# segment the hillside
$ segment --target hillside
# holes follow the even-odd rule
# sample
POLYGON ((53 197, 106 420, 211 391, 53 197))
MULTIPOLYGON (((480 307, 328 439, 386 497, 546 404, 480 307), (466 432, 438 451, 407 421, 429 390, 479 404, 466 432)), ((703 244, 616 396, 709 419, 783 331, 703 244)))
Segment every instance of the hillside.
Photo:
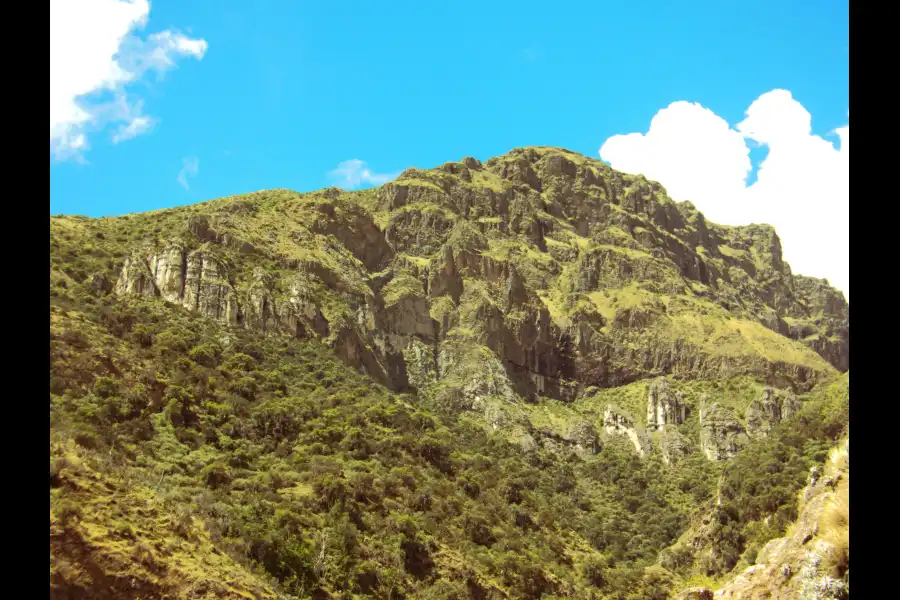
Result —
POLYGON ((410 169, 380 188, 349 193, 333 188, 307 194, 274 189, 161 211, 110 218, 54 217, 50 219, 51 374, 51 595, 55 597, 295 598, 665 598, 700 577, 722 578, 792 522, 807 475, 848 428, 849 304, 824 281, 792 274, 771 226, 726 227, 710 223, 689 203, 673 203, 659 184, 613 171, 600 161, 555 148, 524 148, 481 163, 471 157, 430 170, 410 169), (724 516, 715 532, 700 524, 713 506, 724 516))

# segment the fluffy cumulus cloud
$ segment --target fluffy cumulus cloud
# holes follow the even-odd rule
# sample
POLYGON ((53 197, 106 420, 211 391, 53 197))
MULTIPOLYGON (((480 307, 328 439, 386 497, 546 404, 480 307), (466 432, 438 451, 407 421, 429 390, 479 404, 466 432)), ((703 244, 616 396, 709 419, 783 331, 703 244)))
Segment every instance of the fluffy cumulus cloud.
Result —
POLYGON ((169 30, 151 34, 144 39, 133 33, 146 27, 150 9, 149 0, 50 0, 50 151, 58 160, 79 155, 89 148, 88 134, 112 124, 117 125, 110 137, 115 144, 150 131, 155 123, 154 118, 144 113, 142 104, 128 88, 150 71, 161 74, 175 66, 177 60, 184 57, 203 58, 207 48, 206 40, 189 38, 181 33, 169 30))
POLYGON ((193 178, 197 176, 199 172, 199 158, 195 157, 187 157, 182 160, 183 165, 176 179, 178 183, 186 189, 190 188, 188 181, 189 178, 193 178))
POLYGON ((395 178, 398 174, 381 174, 372 172, 368 167, 366 162, 358 159, 351 159, 340 163, 336 168, 328 173, 329 178, 336 184, 346 189, 355 189, 367 185, 380 185, 395 178))
POLYGON ((600 148, 600 157, 616 169, 633 174, 640 173, 663 184, 674 200, 690 200, 713 222, 731 225, 767 223, 775 227, 781 237, 784 255, 795 273, 825 278, 849 297, 849 125, 838 128, 830 135, 834 142, 812 133, 810 113, 786 90, 773 90, 757 98, 746 111, 744 120, 734 126, 700 104, 678 101, 661 110, 652 118, 648 132, 612 136, 600 148), (752 147, 765 147, 767 155, 758 166, 756 182, 749 186, 747 181, 752 168, 750 153, 752 147))

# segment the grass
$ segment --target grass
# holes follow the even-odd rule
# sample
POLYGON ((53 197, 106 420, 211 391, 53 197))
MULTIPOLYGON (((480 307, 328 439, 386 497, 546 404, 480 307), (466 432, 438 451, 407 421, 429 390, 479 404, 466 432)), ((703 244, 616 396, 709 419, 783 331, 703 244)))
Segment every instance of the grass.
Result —
POLYGON ((687 296, 678 296, 675 302, 670 298, 668 302, 667 318, 662 321, 661 333, 671 339, 681 339, 694 345, 713 356, 756 356, 772 362, 783 362, 801 365, 825 373, 834 373, 835 369, 811 349, 770 330, 759 323, 735 317, 717 305, 699 298, 687 296))
POLYGON ((564 247, 571 248, 572 244, 568 241, 564 241, 558 240, 552 237, 545 237, 544 239, 547 245, 550 246, 564 247))
POLYGON ((404 178, 402 179, 398 179, 391 183, 395 185, 411 187, 423 187, 431 189, 443 194, 445 194, 444 190, 433 182, 422 179, 414 178, 404 178))
POLYGON ((508 185, 509 184, 493 172, 485 170, 470 170, 470 174, 472 175, 472 184, 477 187, 484 188, 500 193, 504 192, 508 185))
POLYGON ((53 559, 50 565, 51 590, 90 588, 104 583, 96 577, 108 578, 106 585, 120 593, 116 597, 133 598, 168 595, 180 599, 203 597, 278 598, 276 592, 253 573, 216 549, 208 532, 201 522, 178 514, 158 490, 134 480, 128 467, 122 467, 110 474, 91 465, 103 460, 73 444, 51 444, 51 455, 56 461, 59 486, 51 492, 50 523, 50 542, 53 559), (129 586, 122 586, 121 580, 132 580, 129 586))
POLYGON ((834 577, 842 577, 845 571, 849 568, 850 548, 850 512, 849 489, 849 473, 846 473, 838 485, 834 496, 829 502, 822 514, 819 524, 819 536, 832 546, 823 561, 823 568, 834 577))
POLYGON ((401 271, 395 274, 382 291, 384 299, 385 306, 391 306, 407 296, 424 296, 424 289, 421 280, 410 273, 406 271, 401 271))
POLYGON ((535 429, 550 431, 562 437, 567 436, 570 426, 577 420, 584 420, 584 416, 570 405, 544 397, 538 405, 524 405, 530 423, 535 429))
POLYGON ((642 260, 659 261, 650 254, 644 251, 631 248, 607 244, 596 244, 589 247, 588 251, 603 250, 611 251, 635 260, 642 260))
POLYGON ((735 249, 727 245, 722 244, 717 247, 720 253, 731 258, 737 259, 741 259, 748 258, 748 254, 747 251, 740 249, 735 249))
POLYGON ((646 426, 647 400, 650 382, 645 380, 618 387, 605 389, 590 389, 586 390, 584 397, 576 401, 575 408, 581 413, 594 416, 602 421, 604 411, 607 405, 611 404, 625 411, 632 419, 636 425, 646 426))
POLYGON ((850 483, 849 460, 849 435, 830 450, 823 474, 824 477, 834 477, 840 474, 841 478, 820 517, 818 533, 819 537, 830 544, 831 548, 823 560, 823 565, 827 573, 838 578, 842 577, 849 567, 850 549, 850 502, 849 493, 850 483))
MULTIPOLYGON (((611 238, 615 240, 619 240, 622 244, 633 244, 634 241, 632 236, 618 226, 612 226, 604 229, 604 233, 611 238)), ((636 231, 644 228, 635 228, 636 231)))
POLYGON ((448 220, 452 221, 458 218, 456 214, 448 207, 431 202, 419 201, 403 205, 390 213, 392 217, 409 212, 420 212, 424 214, 431 213, 438 213, 448 220))
POLYGON ((628 308, 635 308, 654 297, 654 295, 640 288, 638 282, 633 282, 626 287, 608 289, 588 293, 587 295, 598 311, 608 322, 612 322, 617 311, 628 308))
POLYGON ((431 261, 431 257, 414 256, 414 255, 405 254, 401 256, 411 262, 421 269, 426 268, 430 265, 431 261))

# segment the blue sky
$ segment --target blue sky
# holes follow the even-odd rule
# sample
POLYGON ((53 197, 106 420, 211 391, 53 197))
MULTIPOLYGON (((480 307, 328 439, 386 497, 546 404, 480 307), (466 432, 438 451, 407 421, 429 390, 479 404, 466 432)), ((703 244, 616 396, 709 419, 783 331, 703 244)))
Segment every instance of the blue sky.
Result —
MULTIPOLYGON (((394 174, 409 166, 430 167, 468 155, 484 159, 523 145, 556 145, 597 157, 603 144, 614 135, 646 132, 654 115, 675 101, 695 102, 736 127, 753 101, 771 90, 784 89, 812 115, 812 132, 838 144, 835 129, 848 124, 848 3, 829 0, 732 2, 706 1, 488 2, 303 2, 282 0, 194 2, 156 1, 149 4, 149 16, 128 35, 145 41, 157 32, 174 32, 182 40, 205 41, 204 48, 169 43, 171 60, 134 69, 135 77, 100 94, 78 98, 79 106, 101 105, 115 95, 127 107, 115 115, 109 110, 69 135, 69 152, 53 154, 54 39, 62 57, 81 40, 102 35, 89 31, 99 19, 86 19, 82 30, 61 16, 54 25, 55 4, 51 0, 51 117, 50 214, 115 215, 192 203, 227 195, 277 187, 308 191, 336 183, 329 173, 345 160, 365 161, 374 176, 394 174), (117 128, 130 124, 140 134, 114 144, 117 128)), ((749 142, 753 164, 747 184, 753 183, 757 163, 767 155, 765 145, 749 142)), ((69 0, 100 12, 117 0, 69 0)), ((128 51, 135 55, 153 46, 148 43, 128 51)), ((106 34, 116 36, 115 22, 106 34)))

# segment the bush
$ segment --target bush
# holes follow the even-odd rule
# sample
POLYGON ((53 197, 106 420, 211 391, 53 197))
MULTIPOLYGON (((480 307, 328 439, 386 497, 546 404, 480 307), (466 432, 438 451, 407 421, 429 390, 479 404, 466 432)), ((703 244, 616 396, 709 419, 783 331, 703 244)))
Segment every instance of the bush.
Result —
POLYGON ((206 485, 213 489, 216 489, 231 483, 232 479, 232 474, 228 465, 222 462, 216 462, 207 466, 202 470, 201 474, 206 485))
POLYGON ((578 564, 578 573, 583 582, 589 585, 599 588, 603 588, 606 584, 606 572, 609 566, 608 561, 596 556, 588 555, 582 562, 578 564))
POLYGON ((220 359, 222 350, 220 344, 213 342, 206 342, 191 349, 188 355, 190 359, 196 363, 205 367, 211 368, 216 366, 220 359))
POLYGON ((69 527, 75 524, 81 518, 81 511, 77 504, 71 500, 63 498, 58 501, 55 509, 56 515, 60 523, 64 527, 69 527))

